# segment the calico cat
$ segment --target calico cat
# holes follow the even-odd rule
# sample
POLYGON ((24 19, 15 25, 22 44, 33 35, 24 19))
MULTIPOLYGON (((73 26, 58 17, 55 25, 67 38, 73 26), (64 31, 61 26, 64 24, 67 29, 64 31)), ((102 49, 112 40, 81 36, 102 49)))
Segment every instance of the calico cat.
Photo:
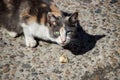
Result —
POLYGON ((35 47, 36 45, 36 41, 34 38, 36 37, 45 40, 49 40, 58 44, 62 46, 64 46, 70 42, 72 36, 77 28, 76 29, 77 25, 78 17, 78 13, 76 12, 67 17, 63 15, 62 11, 58 9, 58 8, 54 3, 52 0, 1 0, 0 3, 0 24, 4 26, 9 32, 8 33, 10 36, 15 37, 20 34, 23 33, 24 33, 26 46, 31 47, 35 47))

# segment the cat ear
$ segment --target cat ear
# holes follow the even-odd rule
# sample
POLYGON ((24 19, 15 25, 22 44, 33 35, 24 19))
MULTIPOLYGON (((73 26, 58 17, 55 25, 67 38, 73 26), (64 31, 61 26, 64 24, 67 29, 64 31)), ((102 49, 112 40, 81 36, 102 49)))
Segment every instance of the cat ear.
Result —
POLYGON ((78 12, 73 13, 71 16, 70 16, 68 20, 69 20, 69 22, 74 24, 75 23, 78 21, 78 12))
POLYGON ((49 23, 55 25, 56 23, 55 24, 56 18, 51 12, 48 12, 47 16, 48 20, 49 23))

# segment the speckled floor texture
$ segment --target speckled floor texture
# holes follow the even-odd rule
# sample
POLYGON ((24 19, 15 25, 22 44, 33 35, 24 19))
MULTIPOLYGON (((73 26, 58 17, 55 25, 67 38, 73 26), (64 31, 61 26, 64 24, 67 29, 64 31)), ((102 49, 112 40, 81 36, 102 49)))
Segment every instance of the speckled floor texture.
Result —
POLYGON ((79 32, 79 38, 72 41, 74 42, 72 43, 67 46, 63 48, 56 44, 49 43, 41 41, 37 42, 40 44, 35 48, 27 48, 24 44, 24 36, 21 36, 16 38, 12 38, 8 35, 4 29, 0 28, 0 80, 120 80, 120 0, 54 0, 58 7, 63 11, 68 13, 72 13, 76 11, 80 12, 79 13, 79 24, 78 24, 80 28, 79 32), (63 56, 68 60, 66 62, 62 63, 60 61, 60 57, 63 56))

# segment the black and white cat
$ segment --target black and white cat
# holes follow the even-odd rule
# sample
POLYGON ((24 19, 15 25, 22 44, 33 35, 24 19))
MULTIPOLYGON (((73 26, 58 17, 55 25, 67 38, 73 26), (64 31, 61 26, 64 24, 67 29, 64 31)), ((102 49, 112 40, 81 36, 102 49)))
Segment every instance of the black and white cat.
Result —
POLYGON ((15 37, 19 34, 24 33, 26 46, 31 47, 37 46, 36 45, 36 40, 33 38, 36 37, 45 40, 49 40, 55 42, 60 45, 63 46, 64 46, 70 42, 72 36, 77 28, 76 29, 78 18, 78 13, 76 12, 71 15, 72 16, 65 17, 62 13, 56 6, 53 1, 49 0, 1 0, 0 3, 0 24, 4 25, 5 28, 9 31, 8 34, 13 37, 15 37))

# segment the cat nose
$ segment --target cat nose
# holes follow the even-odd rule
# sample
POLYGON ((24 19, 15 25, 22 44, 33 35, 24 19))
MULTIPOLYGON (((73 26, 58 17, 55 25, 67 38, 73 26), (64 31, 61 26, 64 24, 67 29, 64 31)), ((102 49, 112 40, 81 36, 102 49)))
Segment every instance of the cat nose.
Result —
POLYGON ((61 39, 63 45, 66 41, 66 39, 61 39))

